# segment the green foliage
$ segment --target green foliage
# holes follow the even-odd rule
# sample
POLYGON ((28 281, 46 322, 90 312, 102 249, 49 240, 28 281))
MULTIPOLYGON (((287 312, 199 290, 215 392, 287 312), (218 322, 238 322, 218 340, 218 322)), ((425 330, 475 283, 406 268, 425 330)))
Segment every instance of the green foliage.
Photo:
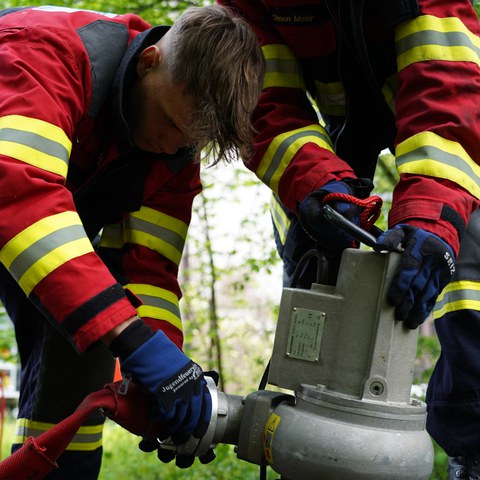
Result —
POLYGON ((180 14, 189 6, 198 6, 213 3, 208 1, 198 1, 174 0, 157 2, 146 0, 131 1, 115 0, 102 1, 78 0, 73 0, 69 1, 63 0, 5 0, 2 5, 2 8, 7 8, 21 6, 33 6, 50 5, 73 8, 79 8, 107 12, 111 12, 120 14, 125 13, 134 13, 139 15, 148 22, 152 24, 156 24, 171 25, 180 14))
MULTIPOLYGON (((179 469, 173 464, 163 464, 156 459, 155 453, 145 454, 138 449, 139 438, 122 429, 107 419, 104 432, 104 455, 99 480, 240 480, 257 480, 259 476, 259 466, 238 460, 231 445, 219 445, 214 449, 217 457, 213 462, 207 465, 201 465, 197 459, 190 469, 183 470, 179 469)), ((447 456, 440 447, 434 443, 435 454, 434 469, 430 480, 447 480, 446 472, 447 456)), ((5 459, 9 454, 9 446, 13 438, 14 430, 14 422, 12 418, 8 417, 4 426, 4 434, 1 450, 2 454, 1 459, 5 459)), ((276 480, 280 476, 268 467, 267 472, 267 480, 276 480)))
MULTIPOLYGON (((174 463, 164 464, 157 459, 155 452, 148 454, 141 452, 137 446, 140 440, 109 421, 105 430, 105 450, 102 468, 99 480, 196 480, 245 480, 258 478, 259 467, 255 465, 244 462, 238 460, 231 446, 227 445, 218 446, 215 450, 217 457, 211 464, 203 465, 197 460, 190 469, 179 469, 174 463), (128 459, 128 462, 119 463, 117 459, 128 459)), ((268 478, 272 480, 279 477, 274 472, 270 472, 268 478)))
POLYGON ((417 347, 416 370, 417 374, 417 378, 415 378, 415 383, 427 383, 433 371, 436 362, 440 354, 441 347, 437 335, 419 335, 417 347))
POLYGON ((387 215, 391 207, 393 190, 398 180, 398 176, 395 165, 395 157, 387 150, 379 155, 377 166, 374 178, 374 189, 371 195, 379 195, 383 201, 383 206, 380 216, 375 225, 385 231, 388 227, 388 220, 387 215))
MULTIPOLYGON (((145 453, 138 450, 139 437, 134 436, 111 421, 107 419, 104 431, 104 454, 99 480, 236 480, 255 480, 259 478, 259 466, 239 460, 234 452, 233 447, 229 445, 220 445, 215 448, 217 458, 209 464, 203 466, 197 459, 190 469, 180 469, 173 463, 165 464, 156 459, 156 453, 145 453)), ((9 446, 14 436, 14 420, 9 416, 4 426, 4 434, 1 451, 1 460, 5 459, 10 453, 9 446)), ((268 468, 267 475, 267 480, 273 480, 278 478, 278 474, 268 468)))
MULTIPOLYGON (((232 168, 222 165, 209 169, 203 168, 204 193, 195 203, 192 222, 181 271, 181 282, 184 295, 181 303, 186 339, 186 350, 207 369, 219 369, 229 392, 244 394, 255 389, 270 355, 278 310, 278 297, 280 282, 271 279, 281 277, 278 257, 274 247, 268 213, 268 198, 264 193, 265 188, 239 163, 232 168), (236 226, 222 231, 217 223, 220 206, 229 203, 236 226)), ((204 466, 197 461, 192 469, 180 470, 171 464, 161 464, 153 454, 144 454, 137 449, 138 439, 111 422, 107 422, 105 430, 105 455, 100 480, 211 479, 219 480, 258 479, 258 467, 238 460, 231 446, 223 445, 216 447, 217 459, 211 464, 204 466)), ((93 1, 85 0, 4 0, 2 8, 46 4, 119 13, 136 13, 152 24, 171 24, 185 8, 213 2, 176 0, 159 2, 122 0, 93 1)), ((377 226, 387 229, 387 213, 391 205, 391 192, 398 179, 392 154, 382 153, 375 176, 375 194, 380 194, 385 201, 377 226)), ((436 336, 420 336, 416 366, 416 382, 427 382, 440 350, 436 336)), ((9 347, 14 344, 13 330, 4 312, 0 312, 0 358, 9 361, 14 353, 9 347)), ((431 480, 442 480, 446 478, 446 454, 435 444, 435 469, 431 480)), ((3 445, 4 457, 9 439, 6 435, 3 445)), ((475 10, 480 13, 480 0, 475 0, 475 10)), ((270 470, 268 476, 272 480, 279 476, 270 470)), ((11 440, 13 428, 12 422, 7 430, 11 440)))
POLYGON ((0 304, 0 361, 10 362, 14 362, 14 363, 18 361, 17 354, 14 330, 11 322, 6 313, 4 308, 0 304))
POLYGON ((181 305, 186 337, 185 348, 198 361, 209 369, 221 370, 222 390, 242 394, 255 389, 266 365, 271 349, 275 324, 276 307, 281 289, 281 270, 272 235, 271 220, 268 211, 269 191, 239 162, 232 166, 220 165, 202 170, 203 194, 195 200, 193 216, 181 271, 181 283, 184 294, 181 305))

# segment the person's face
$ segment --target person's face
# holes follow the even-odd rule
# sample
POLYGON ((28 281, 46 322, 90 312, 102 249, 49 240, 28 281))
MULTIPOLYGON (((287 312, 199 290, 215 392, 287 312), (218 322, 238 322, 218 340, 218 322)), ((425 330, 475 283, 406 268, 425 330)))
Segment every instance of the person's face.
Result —
POLYGON ((137 72, 138 78, 128 100, 127 115, 134 142, 137 147, 148 152, 173 154, 183 147, 188 146, 187 127, 193 104, 192 98, 185 94, 183 85, 174 84, 169 77, 164 60, 164 51, 158 44, 148 47, 140 54, 137 65, 137 72))

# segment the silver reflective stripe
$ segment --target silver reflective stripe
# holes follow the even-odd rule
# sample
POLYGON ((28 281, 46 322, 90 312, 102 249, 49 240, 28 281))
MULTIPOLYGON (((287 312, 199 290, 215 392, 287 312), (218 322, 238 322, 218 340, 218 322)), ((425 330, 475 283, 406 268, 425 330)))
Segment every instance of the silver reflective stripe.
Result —
POLYGON ((402 54, 412 49, 426 45, 433 45, 441 47, 463 46, 472 49, 478 56, 480 53, 480 49, 475 46, 470 39, 468 35, 460 32, 436 32, 432 30, 428 30, 410 34, 409 36, 397 41, 397 54, 402 54))
POLYGON ((39 260, 58 247, 75 240, 81 239, 85 237, 85 231, 81 225, 71 225, 55 231, 38 240, 23 251, 14 259, 9 267, 9 271, 17 281, 22 277, 27 270, 39 260))
POLYGON ((68 164, 69 160, 69 151, 61 144, 45 137, 32 132, 18 130, 10 128, 0 128, 0 141, 6 141, 26 146, 61 160, 68 164))
MULTIPOLYGON (((71 451, 92 451, 97 449, 102 446, 103 428, 103 423, 89 426, 81 426, 68 445, 66 450, 71 451)), ((16 423, 15 435, 12 444, 23 444, 28 437, 37 437, 54 427, 55 424, 36 421, 23 418, 18 418, 16 423)))
POLYGON ((270 205, 270 210, 274 224, 280 238, 282 245, 285 245, 287 235, 291 222, 287 216, 283 206, 278 198, 275 194, 272 194, 270 205))
POLYGON ((299 71, 298 64, 295 60, 291 59, 272 58, 266 60, 266 72, 269 73, 292 74, 298 74, 299 71))
POLYGON ((281 164, 282 160, 288 149, 293 143, 302 138, 311 137, 316 137, 322 140, 327 143, 331 143, 329 137, 321 134, 318 130, 312 130, 302 130, 292 134, 283 140, 277 148, 263 177, 262 178, 263 182, 268 185, 270 184, 272 178, 281 164))
POLYGON ((138 297, 146 304, 150 306, 166 310, 171 313, 177 317, 181 318, 181 313, 179 307, 175 304, 165 299, 154 296, 143 294, 137 294, 138 297))
POLYGON ((449 313, 464 310, 480 310, 480 282, 465 280, 451 282, 443 291, 439 297, 433 311, 434 319, 437 319, 449 313))
POLYGON ((131 216, 128 222, 128 228, 152 235, 154 237, 159 238, 163 240, 169 244, 174 247, 180 252, 184 251, 183 250, 185 240, 183 237, 172 230, 152 223, 148 221, 141 219, 137 217, 131 216))

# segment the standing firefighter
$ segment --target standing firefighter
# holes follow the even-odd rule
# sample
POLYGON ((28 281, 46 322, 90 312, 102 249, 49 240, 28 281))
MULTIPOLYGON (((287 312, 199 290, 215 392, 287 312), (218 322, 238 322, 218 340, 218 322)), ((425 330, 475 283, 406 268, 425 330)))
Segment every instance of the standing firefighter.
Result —
MULTIPOLYGON (((442 353, 429 385, 427 429, 450 457, 449 478, 477 478, 480 474, 480 229, 480 128, 479 21, 469 0, 388 0, 219 0, 241 12, 257 33, 267 64, 264 86, 253 120, 256 129, 255 152, 248 165, 274 192, 277 203, 273 216, 285 269, 286 284, 291 281, 297 262, 308 248, 319 245, 334 257, 353 240, 322 219, 320 206, 326 201, 356 224, 361 223, 356 199, 368 196, 378 155, 384 147, 394 151, 400 179, 393 192, 393 202, 389 217, 389 229, 378 240, 379 248, 403 245, 404 253, 388 294, 398 320, 414 330, 433 310, 442 353), (314 99, 322 117, 320 122, 310 99, 314 99), (299 223, 310 233, 305 234, 299 223)), ((309 286, 311 278, 302 277, 297 284, 309 286)))
MULTIPOLYGON (((172 27, 152 27, 136 15, 116 15, 54 7, 20 8, 0 11, 0 262, 0 297, 14 323, 22 367, 21 392, 14 448, 31 435, 36 436, 69 415, 86 395, 112 380, 115 356, 120 358, 122 370, 152 394, 161 426, 160 435, 181 442, 191 435, 202 436, 211 417, 211 400, 201 368, 181 352, 182 332, 178 303, 181 294, 176 277, 190 218, 193 198, 201 189, 198 158, 201 149, 213 144, 217 160, 249 151, 251 131, 250 117, 260 92, 264 61, 255 37, 246 23, 221 6, 188 9, 172 27)), ((102 448, 102 417, 92 417, 59 460, 60 467, 50 478, 89 480, 98 477, 102 448)))

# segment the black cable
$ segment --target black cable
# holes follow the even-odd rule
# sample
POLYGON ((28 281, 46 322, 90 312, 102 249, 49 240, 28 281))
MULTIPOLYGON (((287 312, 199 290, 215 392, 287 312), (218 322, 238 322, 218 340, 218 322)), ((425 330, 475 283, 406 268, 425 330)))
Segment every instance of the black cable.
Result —
POLYGON ((297 265, 293 274, 290 287, 292 288, 296 288, 299 282, 300 278, 306 267, 311 258, 316 258, 317 262, 317 266, 316 283, 322 283, 322 281, 327 274, 328 270, 328 264, 326 265, 327 261, 324 253, 320 251, 315 249, 311 249, 304 254, 299 261, 297 265), (325 265, 327 267, 325 270, 325 265))

